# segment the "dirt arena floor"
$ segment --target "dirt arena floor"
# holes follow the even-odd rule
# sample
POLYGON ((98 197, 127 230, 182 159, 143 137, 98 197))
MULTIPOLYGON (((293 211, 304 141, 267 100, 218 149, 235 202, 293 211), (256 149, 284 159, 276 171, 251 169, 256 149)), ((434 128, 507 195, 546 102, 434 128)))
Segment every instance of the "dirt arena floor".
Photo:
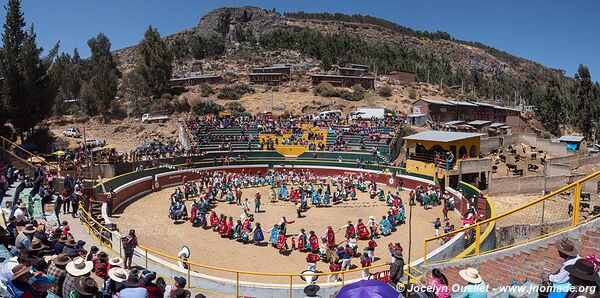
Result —
MULTIPOLYGON (((177 255, 183 244, 189 245, 191 252, 190 260, 202 264, 225 268, 233 268, 241 270, 283 273, 299 273, 307 268, 306 254, 294 250, 288 255, 283 255, 270 245, 262 247, 251 244, 244 244, 234 240, 222 238, 215 231, 192 227, 190 222, 176 224, 168 218, 169 196, 175 188, 168 188, 146 196, 132 203, 116 213, 113 222, 117 223, 121 231, 126 231, 132 228, 136 230, 141 244, 173 256, 177 255)), ((384 202, 369 199, 367 193, 357 192, 357 201, 349 201, 342 204, 326 208, 313 207, 304 213, 305 217, 298 219, 293 204, 289 202, 268 203, 268 187, 244 189, 243 198, 248 197, 253 210, 254 204, 252 197, 257 190, 262 194, 262 212, 255 215, 255 222, 260 222, 265 232, 265 239, 269 238, 268 230, 284 216, 289 220, 295 220, 293 224, 288 225, 287 235, 296 235, 302 227, 307 231, 314 230, 320 238, 329 224, 336 230, 351 220, 355 223, 359 217, 366 223, 372 214, 379 220, 389 209, 384 202)), ((411 261, 423 256, 423 240, 434 235, 432 222, 438 217, 442 217, 441 206, 428 210, 415 206, 413 210, 412 228, 412 248, 411 261)), ((380 258, 373 265, 391 261, 386 246, 391 242, 400 242, 404 249, 405 261, 408 261, 408 224, 404 224, 389 236, 376 239, 378 246, 375 251, 375 255, 380 258)), ((235 218, 239 217, 243 212, 240 206, 219 201, 215 209, 218 215, 222 213, 235 218)), ((255 281, 290 282, 284 278, 240 276, 243 281, 255 281)), ((209 269, 197 270, 203 273, 235 279, 235 275, 231 273, 226 274, 209 269)), ((458 214, 450 213, 451 223, 458 227, 462 225, 458 214)), ((408 194, 405 190, 401 195, 408 215, 408 194)), ((344 239, 344 230, 336 232, 336 241, 340 244, 344 239)), ((318 263, 317 270, 325 272, 329 271, 327 264, 318 263)), ((359 251, 363 251, 367 241, 358 241, 359 251)), ((360 266, 360 258, 354 258, 352 264, 360 266)), ((385 192, 396 190, 383 185, 385 192)), ((291 248, 291 238, 288 236, 288 244, 291 248)), ((188 200, 188 211, 192 202, 188 200)))

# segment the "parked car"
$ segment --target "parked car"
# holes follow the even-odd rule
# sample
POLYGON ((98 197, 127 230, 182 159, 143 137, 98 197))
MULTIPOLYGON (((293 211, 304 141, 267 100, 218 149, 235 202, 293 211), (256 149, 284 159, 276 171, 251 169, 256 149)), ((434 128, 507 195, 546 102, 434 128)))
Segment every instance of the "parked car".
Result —
POLYGON ((69 137, 76 138, 80 138, 82 134, 78 128, 70 128, 66 130, 65 130, 62 132, 64 136, 69 137))
POLYGON ((142 152, 152 151, 156 151, 158 149, 162 150, 165 146, 161 143, 156 141, 149 141, 151 142, 146 142, 137 148, 136 150, 141 153, 142 152))

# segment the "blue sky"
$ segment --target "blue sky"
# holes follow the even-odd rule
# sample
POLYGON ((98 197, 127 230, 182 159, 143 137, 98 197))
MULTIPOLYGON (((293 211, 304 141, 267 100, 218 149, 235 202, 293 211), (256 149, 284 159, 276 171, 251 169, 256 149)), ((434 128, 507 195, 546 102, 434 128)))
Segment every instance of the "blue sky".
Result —
MULTIPOLYGON (((34 23, 39 45, 48 50, 57 41, 61 41, 61 50, 71 52, 76 46, 84 57, 90 54, 85 41, 99 32, 103 32, 112 40, 113 50, 138 43, 148 25, 156 26, 163 35, 171 34, 196 25, 200 17, 212 9, 224 6, 252 5, 270 9, 274 7, 280 12, 301 10, 313 12, 335 12, 368 14, 389 20, 414 29, 432 31, 445 31, 459 39, 481 42, 521 57, 533 60, 554 68, 564 69, 567 75, 573 76, 580 62, 590 67, 593 79, 598 82, 600 75, 600 40, 598 30, 600 26, 600 1, 590 0, 563 1, 557 0, 451 1, 410 0, 380 1, 376 0, 360 1, 320 1, 306 0, 300 1, 274 0, 254 1, 206 0, 105 0, 101 1, 63 0, 47 1, 23 0, 22 6, 27 23, 34 23)), ((2 17, 6 13, 2 7, 2 17)))

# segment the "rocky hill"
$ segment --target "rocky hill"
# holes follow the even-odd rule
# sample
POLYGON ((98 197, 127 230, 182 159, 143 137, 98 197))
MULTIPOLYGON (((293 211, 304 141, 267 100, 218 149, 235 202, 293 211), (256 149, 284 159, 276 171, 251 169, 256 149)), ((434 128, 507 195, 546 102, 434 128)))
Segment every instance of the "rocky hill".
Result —
MULTIPOLYGON (((480 70, 487 77, 500 73, 525 78, 542 84, 546 82, 551 74, 563 74, 560 70, 551 69, 529 60, 523 59, 478 43, 466 42, 453 39, 446 34, 439 38, 432 34, 413 34, 419 32, 388 22, 393 26, 385 26, 364 22, 353 22, 325 19, 316 14, 291 13, 284 16, 257 7, 246 6, 242 7, 225 7, 216 9, 203 16, 196 27, 184 30, 178 33, 165 37, 171 43, 178 39, 187 40, 195 35, 203 36, 218 35, 226 40, 228 49, 248 40, 252 36, 257 39, 262 35, 276 28, 297 32, 307 28, 326 33, 346 33, 358 36, 363 39, 376 44, 402 45, 418 52, 449 61, 453 72, 460 68, 480 70), (394 26, 405 29, 403 30, 394 30, 394 26)), ((137 55, 136 48, 134 46, 113 52, 117 61, 125 70, 135 63, 137 55)), ((369 17, 383 23, 388 21, 369 17)))

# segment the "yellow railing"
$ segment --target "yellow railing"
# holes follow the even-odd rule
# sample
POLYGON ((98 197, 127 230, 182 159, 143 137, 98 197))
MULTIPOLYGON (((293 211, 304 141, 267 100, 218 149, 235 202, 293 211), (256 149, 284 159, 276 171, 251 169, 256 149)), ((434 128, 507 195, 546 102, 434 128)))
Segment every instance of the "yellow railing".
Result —
MULTIPOLYGON (((582 214, 581 195, 585 183, 598 183, 590 180, 600 177, 600 170, 581 179, 543 196, 499 215, 493 216, 496 210, 492 210, 492 217, 487 219, 442 235, 425 239, 424 244, 424 264, 429 264, 481 255, 529 242, 556 234, 572 228, 600 216, 591 214, 591 208, 595 205, 600 205, 598 197, 590 195, 590 202, 586 201, 586 210, 582 214), (465 250, 457 256, 450 259, 427 261, 427 255, 430 249, 437 247, 433 242, 440 242, 444 239, 449 239, 464 232, 465 250)), ((494 209, 494 205, 490 200, 490 207, 494 209)), ((593 185, 592 189, 597 188, 593 185)))
POLYGON ((57 171, 58 169, 57 167, 45 161, 45 159, 31 152, 12 141, 8 139, 3 136, 0 136, 0 139, 2 143, 2 148, 3 148, 8 151, 12 151, 11 144, 15 148, 21 151, 28 156, 24 160, 25 162, 33 166, 36 166, 31 162, 28 160, 32 159, 30 160, 36 159, 40 161, 39 163, 49 167, 51 169, 53 169, 57 171))
MULTIPOLYGON (((384 263, 362 268, 358 268, 336 272, 322 272, 309 275, 296 273, 280 273, 258 272, 230 269, 201 264, 187 260, 181 259, 148 247, 141 245, 136 246, 142 253, 136 253, 140 258, 144 260, 142 264, 135 264, 147 268, 150 263, 170 270, 174 269, 163 262, 157 262, 148 256, 155 256, 165 260, 179 262, 186 264, 187 270, 180 267, 179 274, 187 276, 188 284, 190 288, 213 293, 220 295, 239 297, 241 284, 246 283, 239 278, 244 275, 253 276, 266 276, 276 278, 285 278, 290 283, 278 285, 269 284, 268 287, 288 288, 290 297, 292 297, 294 286, 294 278, 307 277, 313 276, 324 277, 334 274, 341 275, 341 285, 343 286, 348 282, 357 280, 359 276, 357 274, 364 270, 381 269, 391 264, 389 263, 384 263), (235 275, 235 281, 231 280, 231 284, 235 283, 235 294, 219 292, 192 286, 190 278, 199 269, 210 270, 222 273, 229 273, 235 275)), ((79 208, 81 212, 80 220, 85 227, 88 233, 104 247, 119 257, 123 257, 123 247, 121 241, 121 235, 109 229, 98 221, 85 209, 83 204, 80 202, 79 208), (112 243, 113 239, 118 240, 116 245, 112 243), (118 246, 118 250, 114 248, 118 246)), ((405 273, 409 278, 413 282, 421 279, 422 272, 416 268, 409 265, 405 273)), ((170 279, 169 277, 163 276, 163 278, 170 279)), ((210 279, 207 275, 205 278, 210 279)))

